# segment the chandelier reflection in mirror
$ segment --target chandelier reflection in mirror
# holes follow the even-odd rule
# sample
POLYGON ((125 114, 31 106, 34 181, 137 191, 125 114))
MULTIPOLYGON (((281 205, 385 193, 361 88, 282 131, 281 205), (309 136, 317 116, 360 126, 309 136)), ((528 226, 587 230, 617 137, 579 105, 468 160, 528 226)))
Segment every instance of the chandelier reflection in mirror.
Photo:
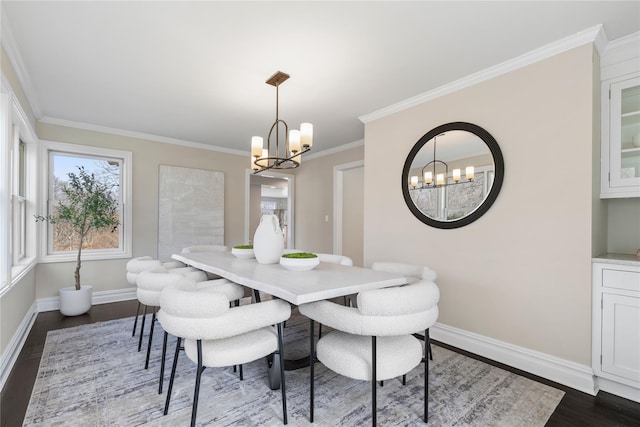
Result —
POLYGON ((266 83, 276 87, 276 118, 269 131, 266 149, 264 146, 262 137, 257 136, 253 136, 251 142, 251 167, 255 174, 271 169, 290 169, 299 167, 303 153, 309 152, 312 146, 313 131, 313 127, 311 123, 302 123, 299 130, 292 129, 290 132, 287 123, 283 120, 279 119, 279 86, 291 76, 279 70, 269 78, 266 83), (280 131, 282 126, 284 129, 284 139, 281 146, 280 131), (274 142, 272 145, 272 136, 274 136, 274 142))
POLYGON ((445 133, 433 137, 433 159, 422 168, 422 184, 417 175, 411 176, 410 181, 411 188, 414 190, 427 188, 428 189, 474 181, 475 169, 473 165, 465 167, 465 176, 466 180, 461 180, 461 169, 457 168, 452 170, 451 181, 449 179, 449 167, 448 163, 437 158, 437 137, 445 137, 445 133), (440 171, 443 173, 438 173, 440 171))

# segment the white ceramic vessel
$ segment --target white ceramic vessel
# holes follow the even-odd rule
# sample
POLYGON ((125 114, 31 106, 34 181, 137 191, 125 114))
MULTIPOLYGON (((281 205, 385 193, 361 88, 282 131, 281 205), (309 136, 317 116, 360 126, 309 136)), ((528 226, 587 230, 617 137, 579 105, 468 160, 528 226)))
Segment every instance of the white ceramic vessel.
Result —
POLYGON ((270 214, 266 214, 261 217, 260 223, 255 232, 253 242, 253 249, 256 260, 262 264, 273 264, 278 263, 284 248, 284 237, 277 216, 270 214))

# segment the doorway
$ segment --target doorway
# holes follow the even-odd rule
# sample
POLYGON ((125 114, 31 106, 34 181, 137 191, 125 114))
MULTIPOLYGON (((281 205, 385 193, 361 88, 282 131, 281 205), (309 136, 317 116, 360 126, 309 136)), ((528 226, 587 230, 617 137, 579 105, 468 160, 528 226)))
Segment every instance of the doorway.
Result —
POLYGON ((364 208, 363 190, 364 186, 364 161, 358 161, 334 166, 334 219, 333 242, 333 253, 348 256, 356 266, 363 266, 363 230, 364 208))
POLYGON ((293 213, 294 185, 294 175, 270 171, 255 175, 248 168, 246 172, 245 205, 245 241, 253 244, 253 237, 263 214, 272 214, 277 216, 284 236, 285 248, 294 248, 294 217, 293 213))

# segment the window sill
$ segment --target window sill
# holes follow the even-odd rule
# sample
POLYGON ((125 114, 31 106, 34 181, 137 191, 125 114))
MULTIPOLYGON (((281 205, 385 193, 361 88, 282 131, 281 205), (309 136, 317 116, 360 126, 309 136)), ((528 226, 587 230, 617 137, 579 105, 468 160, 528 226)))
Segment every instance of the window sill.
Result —
MULTIPOLYGON (((105 260, 112 259, 132 258, 130 251, 126 251, 106 251, 102 252, 98 251, 92 252, 82 251, 81 261, 105 260)), ((77 261, 77 251, 72 253, 62 253, 42 256, 39 262, 42 263, 71 262, 77 261)))

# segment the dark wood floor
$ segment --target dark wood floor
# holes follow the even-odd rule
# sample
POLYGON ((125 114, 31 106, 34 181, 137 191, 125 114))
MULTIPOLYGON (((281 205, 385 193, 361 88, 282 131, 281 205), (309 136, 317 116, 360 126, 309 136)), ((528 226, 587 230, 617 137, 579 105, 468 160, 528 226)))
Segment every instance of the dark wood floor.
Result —
MULTIPOLYGON (((0 397, 0 426, 5 427, 21 426, 23 421, 37 373, 47 331, 131 316, 135 312, 137 300, 116 303, 96 305, 85 315, 74 317, 66 317, 55 311, 39 313, 31 331, 6 383, 0 397)), ((625 426, 640 426, 640 404, 602 392, 595 397, 492 361, 441 343, 433 342, 438 345, 519 374, 529 378, 563 390, 566 394, 548 421, 547 426, 578 426, 582 427, 625 426)))

